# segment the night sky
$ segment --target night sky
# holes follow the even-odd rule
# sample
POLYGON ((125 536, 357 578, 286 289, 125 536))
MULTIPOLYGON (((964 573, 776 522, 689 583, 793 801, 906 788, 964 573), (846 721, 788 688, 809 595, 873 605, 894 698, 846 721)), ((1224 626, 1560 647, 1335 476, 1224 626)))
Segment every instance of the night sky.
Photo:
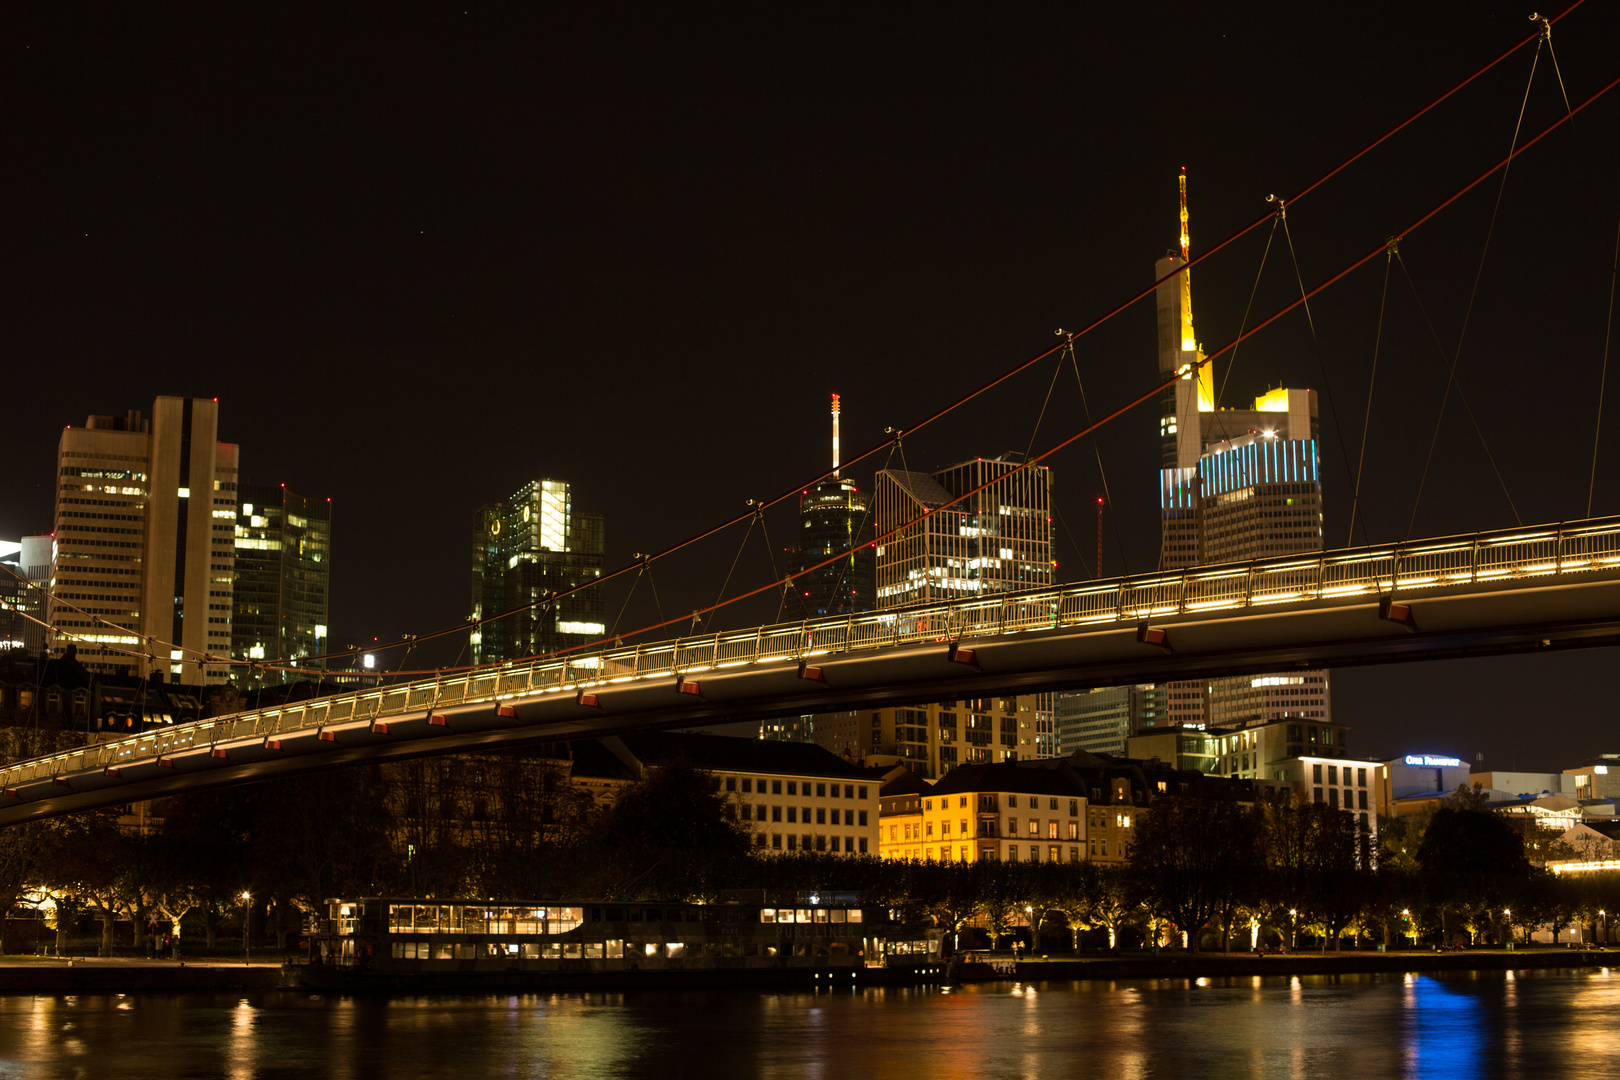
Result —
MULTIPOLYGON (((91 414, 147 410, 157 394, 220 397, 222 439, 241 444, 244 479, 334 499, 333 636, 340 646, 454 626, 467 615, 473 510, 542 475, 574 483, 576 508, 606 514, 609 566, 618 567, 816 478, 828 463, 827 394, 843 394, 846 458, 904 429, 1141 289, 1176 236, 1176 172, 1188 168, 1194 254, 1256 217, 1532 30, 1524 3, 846 6, 746 7, 451 6, 170 9, 13 4, 0 11, 5 441, 0 538, 50 530, 57 433, 91 414)), ((1585 517, 1616 230, 1620 90, 1517 159, 1506 183, 1457 370, 1502 482, 1454 393, 1414 517, 1414 501, 1499 187, 1494 177, 1405 241, 1389 283, 1366 451, 1364 510, 1374 542, 1512 526, 1566 519, 1585 517)), ((1619 746, 1610 649, 1569 654, 1342 671, 1334 675, 1334 718, 1351 723, 1356 754, 1484 753, 1487 768, 1558 769, 1619 746)), ((1300 276, 1311 286, 1405 225, 1508 151, 1535 54, 1531 45, 1288 212, 1300 276)), ((1319 350, 1300 311, 1252 339, 1215 372, 1229 406, 1279 384, 1321 390, 1328 545, 1344 545, 1384 279, 1382 256, 1312 303, 1319 350)), ((1100 457, 1111 493, 1103 574, 1152 569, 1158 556, 1156 415, 1148 406, 1054 457, 1061 581, 1092 576, 1100 457)), ((1052 444, 1086 423, 1074 374, 1047 361, 901 444, 910 469, 1052 444)), ((796 511, 786 503, 744 545, 740 527, 659 566, 622 613, 621 632, 714 602, 735 557, 730 592, 772 581, 796 511)), ((1211 350, 1235 336, 1254 290, 1253 322, 1299 295, 1287 240, 1264 226, 1192 273, 1196 329, 1211 350)), ((1590 0, 1557 25, 1539 59, 1522 126, 1529 137, 1562 113, 1558 76, 1576 103, 1619 74, 1620 4, 1590 0)), ((1146 391, 1157 372, 1151 300, 1080 340, 1078 362, 1094 415, 1146 391)), ((1620 398, 1611 392, 1592 513, 1620 513, 1620 398)), ((408 667, 456 663, 464 634, 413 652, 408 667)), ((774 598, 728 609, 709 628, 776 618, 774 598)), ((626 580, 609 588, 609 622, 624 604, 626 580)), ((887 449, 852 470, 865 485, 887 449)))

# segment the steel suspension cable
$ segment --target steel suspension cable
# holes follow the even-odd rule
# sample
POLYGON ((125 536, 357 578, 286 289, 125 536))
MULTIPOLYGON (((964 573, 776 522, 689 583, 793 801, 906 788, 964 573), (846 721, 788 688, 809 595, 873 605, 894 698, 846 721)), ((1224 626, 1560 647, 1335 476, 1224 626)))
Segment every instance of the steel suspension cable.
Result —
MULTIPOLYGON (((1455 383, 1455 389, 1474 429, 1517 523, 1522 525, 1522 519, 1518 513, 1484 433, 1459 381, 1455 383)), ((1442 366, 1447 364, 1448 358, 1433 321, 1415 288, 1415 284, 1399 250, 1395 254, 1396 263, 1401 266, 1409 287, 1428 328, 1442 366)), ((1419 498, 1422 490, 1420 481, 1419 498)), ((1433 452, 1433 443, 1429 452, 1433 452)), ((1408 538, 1411 528, 1409 523, 1408 538)))
POLYGON ((1620 274, 1620 221, 1617 226, 1613 260, 1611 266, 1611 282, 1600 373, 1600 384, 1597 407, 1597 416, 1594 433, 1594 444, 1587 505, 1587 517, 1591 516, 1595 485, 1606 379, 1606 374, 1613 324, 1616 279, 1620 274))
MULTIPOLYGON (((978 486, 875 538, 874 543, 881 543, 1023 470, 1033 466, 1154 398, 1184 377, 1179 373, 1154 385, 1145 392, 1020 465, 1012 471, 978 486)), ((1400 239, 1417 230, 1586 108, 1620 84, 1619 76, 1596 90, 1566 115, 1557 119, 1414 220, 1396 234, 1395 238, 1400 239)), ((1386 240, 1280 308, 1194 365, 1200 367, 1231 351, 1243 341, 1267 328, 1389 249, 1386 240)), ((726 606, 776 588, 778 583, 772 582, 740 594, 716 607, 726 606)), ((682 620, 673 619, 640 628, 628 636, 635 636, 664 628, 682 620)), ((601 645, 603 641, 568 647, 545 656, 554 657, 601 645)), ((827 566, 848 553, 841 553, 804 569, 801 574, 827 566)), ((707 614, 713 607, 695 614, 707 614)))
MULTIPOLYGON (((1405 538, 1410 539, 1438 439, 1451 389, 1455 381, 1455 372, 1460 357, 1489 249, 1510 169, 1513 156, 1511 152, 1504 168, 1464 315, 1435 426, 1405 538)), ((1510 144, 1510 151, 1516 146, 1533 83, 1541 49, 1548 37, 1542 30, 1538 30, 1536 49, 1510 144)), ((1573 113, 1566 112, 1566 119, 1573 120, 1573 113)), ((1515 508, 1514 513, 1517 522, 1518 516, 1515 508)))
MULTIPOLYGON (((1336 164, 1288 198, 1289 202, 1298 202, 1506 60, 1524 46, 1542 37, 1539 29, 1516 42, 1396 124, 1336 164)), ((1071 340, 1090 332, 1155 292, 1159 285, 1203 262, 1261 225, 1273 215, 1266 213, 1191 259, 1184 266, 1129 297, 1070 336, 1071 340)), ((931 424, 1044 359, 1062 346, 1055 346, 1040 352, 929 416, 908 430, 915 431, 931 424)), ((648 562, 657 561, 743 522, 749 515, 739 515, 646 557, 648 562)), ((587 584, 557 593, 558 597, 613 580, 637 568, 637 564, 630 564, 609 572, 587 584)), ((807 484, 798 484, 764 504, 767 508, 832 475, 829 470, 807 484)), ((367 651, 379 651, 405 644, 401 641, 369 649, 354 649, 326 654, 326 660, 339 659, 367 651)), ((419 635, 419 640, 426 641, 460 631, 464 623, 419 635)), ((514 615, 534 605, 524 605, 481 618, 478 624, 514 615)), ((1550 24, 1558 22, 1580 7, 1584 0, 1576 0, 1546 21, 1550 24)), ((883 447, 878 444, 843 463, 844 469, 876 454, 883 447)))
MULTIPOLYGON (((1394 258, 1396 243, 1392 238, 1389 242, 1386 270, 1383 281, 1369 384, 1363 430, 1357 468, 1353 484, 1350 523, 1346 547, 1353 546, 1360 488, 1365 458, 1381 340, 1382 327, 1386 308, 1389 277, 1394 258)), ((1363 524, 1363 538, 1367 539, 1367 530, 1363 524)))
POLYGON ((1314 320, 1305 291, 1301 272, 1286 215, 1286 205, 1278 211, 1302 296, 1301 300, 1323 380, 1323 392, 1326 399, 1342 461, 1348 476, 1349 472, 1349 462, 1342 424, 1338 421, 1335 400, 1331 387, 1331 381, 1319 337, 1315 329, 1314 320))
MULTIPOLYGON (((1072 341, 1069 346, 1068 353, 1077 381, 1082 401, 1084 419, 1089 425, 1091 418, 1088 400, 1078 366, 1076 353, 1072 341)), ((1092 445, 1102 485, 1106 507, 1114 506, 1100 452, 1100 446, 1097 440, 1093 438, 1092 445)), ((1119 514, 1116 512, 1110 515, 1121 560, 1122 573, 1129 574, 1129 564, 1119 525, 1119 514)), ((1096 576, 1101 577, 1100 558, 1096 576)))

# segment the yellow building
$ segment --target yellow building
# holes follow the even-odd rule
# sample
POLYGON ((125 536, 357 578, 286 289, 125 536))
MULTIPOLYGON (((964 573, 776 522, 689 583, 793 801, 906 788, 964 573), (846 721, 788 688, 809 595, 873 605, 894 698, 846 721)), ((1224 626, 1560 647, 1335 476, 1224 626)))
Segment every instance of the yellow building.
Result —
POLYGON ((1124 863, 1139 820, 1154 792, 1178 790, 1190 775, 1143 764, 1081 754, 1054 762, 959 767, 931 786, 917 777, 890 782, 881 792, 880 853, 884 858, 947 862, 993 859, 1008 861, 1124 863))

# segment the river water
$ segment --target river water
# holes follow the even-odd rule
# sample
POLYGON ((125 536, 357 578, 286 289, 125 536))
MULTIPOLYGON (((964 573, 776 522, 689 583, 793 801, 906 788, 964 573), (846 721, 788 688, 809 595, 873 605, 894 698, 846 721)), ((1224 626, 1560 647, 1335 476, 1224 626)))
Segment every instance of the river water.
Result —
POLYGON ((987 984, 956 988, 595 994, 350 997, 289 993, 0 997, 0 1077, 233 1078, 585 1078, 652 1077, 954 1080, 973 1077, 1243 1078, 1371 1078, 1596 1077, 1610 1074, 1620 1060, 1620 973, 1617 969, 1367 976, 987 984))

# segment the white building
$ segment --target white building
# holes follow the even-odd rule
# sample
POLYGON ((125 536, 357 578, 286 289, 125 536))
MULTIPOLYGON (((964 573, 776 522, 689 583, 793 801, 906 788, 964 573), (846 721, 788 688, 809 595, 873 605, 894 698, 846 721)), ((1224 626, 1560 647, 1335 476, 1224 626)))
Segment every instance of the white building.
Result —
POLYGON ((238 446, 217 441, 218 402, 210 399, 158 397, 150 421, 134 410, 123 417, 91 416, 84 428, 67 427, 60 439, 50 605, 51 651, 59 656, 71 642, 80 661, 94 671, 139 674, 161 669, 178 681, 214 684, 226 681, 229 664, 206 662, 205 656, 230 657, 238 446))

